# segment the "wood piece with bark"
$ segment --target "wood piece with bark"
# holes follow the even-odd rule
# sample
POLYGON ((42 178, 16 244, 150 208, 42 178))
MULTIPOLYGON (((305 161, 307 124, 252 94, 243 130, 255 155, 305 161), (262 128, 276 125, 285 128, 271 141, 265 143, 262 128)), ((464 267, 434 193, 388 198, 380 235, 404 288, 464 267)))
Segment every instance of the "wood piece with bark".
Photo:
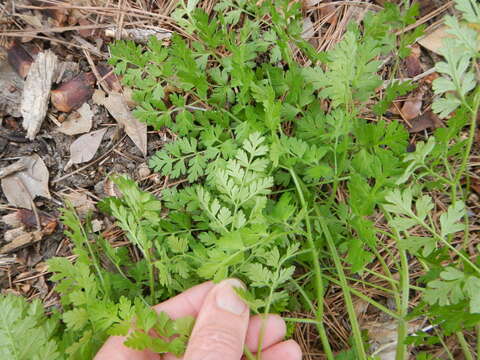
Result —
POLYGON ((24 79, 27 77, 30 68, 34 61, 30 54, 26 51, 24 47, 16 42, 13 42, 6 47, 7 51, 7 59, 12 68, 16 71, 18 75, 24 79))
POLYGON ((92 97, 94 90, 93 86, 95 85, 96 79, 92 71, 87 73, 82 73, 70 80, 51 92, 51 100, 56 109, 63 112, 69 112, 79 108, 92 97))

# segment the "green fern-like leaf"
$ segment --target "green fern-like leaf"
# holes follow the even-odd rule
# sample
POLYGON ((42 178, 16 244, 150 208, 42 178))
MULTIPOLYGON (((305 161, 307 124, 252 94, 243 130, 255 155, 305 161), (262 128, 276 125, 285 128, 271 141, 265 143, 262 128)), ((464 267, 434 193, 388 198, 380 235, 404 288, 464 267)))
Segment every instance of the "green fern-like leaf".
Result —
POLYGON ((0 295, 0 356, 2 359, 23 360, 34 360, 63 359, 58 350, 58 345, 54 338, 55 325, 54 320, 49 320, 44 313, 43 307, 39 301, 37 300, 30 304, 24 299, 20 297, 12 295, 0 295))

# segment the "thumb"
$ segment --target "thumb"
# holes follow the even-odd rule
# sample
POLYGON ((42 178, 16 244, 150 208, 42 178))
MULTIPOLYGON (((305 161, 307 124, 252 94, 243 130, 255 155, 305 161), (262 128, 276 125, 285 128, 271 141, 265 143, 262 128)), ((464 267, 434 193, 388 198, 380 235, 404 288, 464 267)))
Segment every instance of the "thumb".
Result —
POLYGON ((184 356, 184 360, 240 360, 242 356, 245 339, 249 321, 249 310, 247 306, 238 296, 234 288, 244 288, 244 286, 239 280, 233 279, 226 279, 214 287, 209 293, 205 299, 198 316, 184 356))

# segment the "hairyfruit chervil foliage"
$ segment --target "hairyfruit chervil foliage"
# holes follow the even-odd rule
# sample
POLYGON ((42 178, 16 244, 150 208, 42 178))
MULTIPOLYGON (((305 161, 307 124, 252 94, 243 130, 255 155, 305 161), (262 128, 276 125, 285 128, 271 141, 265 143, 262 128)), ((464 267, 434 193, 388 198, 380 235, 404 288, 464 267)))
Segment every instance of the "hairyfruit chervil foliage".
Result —
MULTIPOLYGON (((397 36, 397 31, 416 21, 417 6, 402 8, 387 4, 382 12, 368 13, 359 25, 350 24, 341 41, 330 51, 318 53, 301 37, 303 16, 299 2, 219 1, 210 16, 196 6, 198 1, 181 2, 173 16, 185 36, 175 34, 168 45, 152 38, 146 46, 120 41, 111 46, 111 61, 126 86, 132 87, 137 117, 159 131, 167 126, 176 136, 149 160, 152 168, 171 179, 186 179, 181 186, 162 190, 160 200, 142 190, 130 179, 117 176, 114 180, 123 197, 103 199, 99 208, 117 219, 117 224, 143 256, 135 263, 125 248, 113 248, 107 240, 91 232, 89 220, 81 221, 71 207, 63 214, 77 257, 74 263, 58 257, 49 261, 62 301, 63 313, 55 315, 57 330, 45 331, 43 345, 51 354, 66 353, 70 359, 90 359, 109 334, 129 334, 126 344, 134 348, 182 354, 194 319, 171 320, 163 314, 155 314, 150 306, 204 280, 239 277, 249 285, 249 292, 241 292, 254 313, 291 310, 310 311, 315 319, 289 319, 315 323, 326 358, 335 359, 324 322, 323 296, 329 281, 341 287, 351 328, 352 348, 336 357, 356 359, 373 358, 368 348, 368 334, 362 333, 351 298, 355 295, 398 322, 397 359, 405 359, 407 342, 419 345, 435 342, 426 334, 408 339, 408 321, 415 316, 426 316, 446 334, 455 333, 464 340, 462 331, 479 324, 480 269, 478 259, 466 252, 469 230, 462 179, 465 175, 480 99, 477 82, 479 7, 473 0, 456 0, 456 6, 462 17, 460 21, 452 17, 445 20, 453 37, 445 42, 444 61, 435 65, 442 76, 432 84, 438 97, 432 108, 444 117, 455 111, 445 126, 417 144, 415 152, 407 152, 408 133, 398 121, 387 121, 382 117, 392 101, 415 87, 409 82, 389 81, 380 100, 375 92, 385 81, 377 74, 387 58, 393 55, 394 63, 408 54, 408 46, 422 30, 397 36), (350 287, 350 277, 362 275, 373 261, 381 264, 382 277, 388 279, 394 310, 350 287), (408 262, 413 258, 422 265, 425 276, 411 283, 408 262), (449 198, 450 205, 438 210, 428 193, 437 190, 449 198), (424 301, 414 311, 408 307, 412 291, 422 292, 424 301), (390 267, 384 260, 385 238, 392 240, 390 267), (372 105, 377 121, 368 121, 362 117, 372 105), (452 243, 455 236, 463 232, 464 246, 452 243), (459 136, 466 125, 471 125, 468 138, 459 136), (307 61, 301 65, 296 61, 299 51, 307 61), (164 338, 149 337, 152 328, 164 338), (381 228, 373 219, 384 218, 381 228), (169 342, 164 340, 174 334, 180 335, 169 342)), ((42 319, 32 327, 47 327, 42 319)))

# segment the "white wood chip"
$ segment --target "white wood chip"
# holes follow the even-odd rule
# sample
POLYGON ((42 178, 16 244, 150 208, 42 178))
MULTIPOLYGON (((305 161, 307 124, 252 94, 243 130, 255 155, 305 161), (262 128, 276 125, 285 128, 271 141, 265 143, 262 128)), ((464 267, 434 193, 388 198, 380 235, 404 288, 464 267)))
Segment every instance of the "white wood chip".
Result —
POLYGON ((21 106, 21 111, 23 118, 23 126, 27 131, 27 138, 33 140, 39 131, 47 113, 51 87, 57 63, 57 56, 52 52, 48 50, 39 54, 34 62, 31 66, 25 82, 23 96, 21 106))

